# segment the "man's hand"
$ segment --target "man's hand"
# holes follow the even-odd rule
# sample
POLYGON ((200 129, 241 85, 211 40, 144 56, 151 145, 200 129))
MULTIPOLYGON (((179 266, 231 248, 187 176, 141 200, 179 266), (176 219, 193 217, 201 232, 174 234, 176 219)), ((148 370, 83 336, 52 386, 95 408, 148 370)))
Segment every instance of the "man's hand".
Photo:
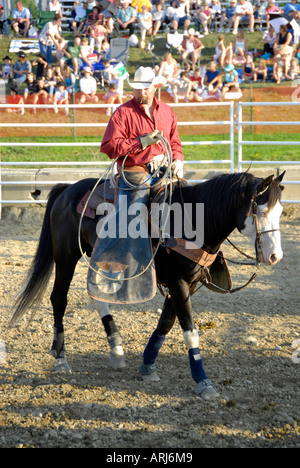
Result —
POLYGON ((143 150, 147 147, 154 144, 158 143, 160 140, 157 135, 161 135, 161 132, 157 131, 159 130, 154 130, 153 132, 139 137, 141 143, 142 149, 143 150))
POLYGON ((179 178, 183 178, 183 162, 180 160, 176 159, 172 161, 171 168, 173 175, 179 178))

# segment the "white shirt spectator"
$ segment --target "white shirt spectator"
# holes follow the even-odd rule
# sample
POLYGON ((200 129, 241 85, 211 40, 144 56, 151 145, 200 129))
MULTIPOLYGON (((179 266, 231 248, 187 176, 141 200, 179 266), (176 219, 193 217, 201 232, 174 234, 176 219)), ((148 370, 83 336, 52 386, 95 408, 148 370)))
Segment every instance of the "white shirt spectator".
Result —
POLYGON ((63 91, 59 91, 58 88, 55 92, 55 98, 57 99, 58 103, 66 99, 68 99, 68 92, 65 88, 63 91))
POLYGON ((23 8, 21 11, 16 8, 14 9, 12 13, 12 17, 13 19, 17 19, 21 18, 22 19, 29 18, 31 17, 29 9, 28 9, 24 7, 23 8))
POLYGON ((95 78, 91 76, 87 77, 85 77, 81 78, 79 82, 80 90, 82 93, 89 94, 96 93, 97 85, 95 78))
POLYGON ((241 13, 242 14, 246 14, 253 13, 253 8, 252 4, 248 1, 247 1, 243 4, 238 3, 236 7, 236 12, 237 14, 241 13))

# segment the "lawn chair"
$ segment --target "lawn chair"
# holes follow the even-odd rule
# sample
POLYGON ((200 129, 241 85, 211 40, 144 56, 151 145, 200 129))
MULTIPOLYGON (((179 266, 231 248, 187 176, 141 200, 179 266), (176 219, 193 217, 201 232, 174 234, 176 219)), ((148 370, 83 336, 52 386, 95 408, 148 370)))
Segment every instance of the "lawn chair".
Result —
POLYGON ((129 39, 125 38, 112 38, 110 41, 110 61, 121 62, 122 62, 126 64, 129 57, 129 39))
POLYGON ((34 23, 35 23, 35 26, 38 27, 39 31, 41 31, 46 23, 53 21, 55 14, 55 12, 51 11, 40 11, 39 14, 39 18, 36 19, 34 23))

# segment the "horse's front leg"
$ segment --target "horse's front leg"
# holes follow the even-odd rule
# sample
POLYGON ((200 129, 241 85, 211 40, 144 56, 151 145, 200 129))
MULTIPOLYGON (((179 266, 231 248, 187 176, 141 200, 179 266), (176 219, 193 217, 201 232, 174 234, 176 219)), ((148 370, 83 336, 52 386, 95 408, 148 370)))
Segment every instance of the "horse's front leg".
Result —
POLYGON ((100 301, 94 300, 95 305, 97 309, 103 324, 107 337, 108 342, 110 346, 110 362, 114 368, 124 368, 126 365, 122 343, 122 339, 117 327, 111 314, 110 313, 108 304, 100 301))
POLYGON ((201 356, 199 348, 199 336, 198 332, 195 328, 192 312, 191 300, 190 299, 189 285, 183 280, 179 280, 176 288, 173 288, 171 293, 172 303, 181 326, 183 333, 184 341, 188 351, 191 374, 197 385, 195 392, 205 399, 210 399, 219 397, 219 395, 215 389, 210 379, 208 379, 204 370, 201 356))

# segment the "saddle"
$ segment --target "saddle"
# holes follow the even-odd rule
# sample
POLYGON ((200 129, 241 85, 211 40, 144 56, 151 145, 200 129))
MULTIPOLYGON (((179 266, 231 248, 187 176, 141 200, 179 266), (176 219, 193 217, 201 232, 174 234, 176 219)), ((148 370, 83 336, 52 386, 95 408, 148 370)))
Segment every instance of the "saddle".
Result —
MULTIPOLYGON (((224 293, 229 293, 232 289, 232 282, 226 259, 224 257, 223 253, 220 249, 215 254, 210 254, 195 245, 195 249, 185 248, 185 239, 176 239, 171 237, 166 240, 164 246, 167 251, 172 250, 186 257, 203 267, 206 273, 198 279, 202 284, 213 292, 224 293)), ((91 195, 91 191, 87 192, 78 204, 77 209, 78 214, 82 215, 84 210, 84 216, 93 219, 97 219, 97 206, 105 202, 116 204, 117 196, 117 191, 116 187, 112 186, 108 179, 99 183, 91 195)), ((149 205, 153 202, 160 203, 166 198, 165 193, 166 188, 164 183, 151 188, 150 194, 149 205)), ((183 185, 187 185, 187 181, 183 179, 178 182, 183 185)), ((191 287, 191 294, 193 294, 195 287, 191 287)))

